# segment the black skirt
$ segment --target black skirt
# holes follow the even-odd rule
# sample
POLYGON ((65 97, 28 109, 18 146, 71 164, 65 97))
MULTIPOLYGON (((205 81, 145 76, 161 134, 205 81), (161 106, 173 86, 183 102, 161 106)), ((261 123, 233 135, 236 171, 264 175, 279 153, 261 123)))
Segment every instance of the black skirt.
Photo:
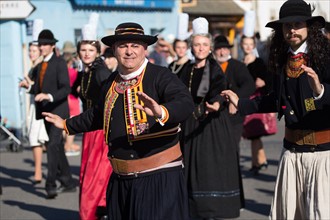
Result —
POLYGON ((188 219, 188 200, 186 187, 182 168, 180 167, 159 170, 148 175, 144 174, 137 177, 120 176, 114 173, 112 175, 108 186, 107 197, 107 202, 109 218, 111 220, 184 220, 188 219))
POLYGON ((239 216, 241 205, 240 197, 242 192, 239 182, 240 176, 237 151, 234 140, 232 126, 228 116, 228 111, 224 111, 210 114, 202 121, 195 120, 192 116, 186 122, 184 128, 184 156, 185 172, 187 180, 189 203, 189 210, 192 218, 235 218, 239 216))

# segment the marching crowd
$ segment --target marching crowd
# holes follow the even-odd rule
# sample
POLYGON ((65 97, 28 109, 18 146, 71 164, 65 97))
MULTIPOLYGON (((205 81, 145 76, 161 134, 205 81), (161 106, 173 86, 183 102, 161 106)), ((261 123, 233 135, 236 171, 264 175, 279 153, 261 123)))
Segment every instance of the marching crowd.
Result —
POLYGON ((63 192, 76 192, 76 186, 73 181, 67 156, 81 154, 81 162, 79 184, 79 212, 81 220, 100 219, 214 219, 237 218, 245 204, 244 193, 239 161, 239 144, 242 136, 251 141, 251 172, 256 175, 268 166, 267 159, 261 137, 277 133, 276 120, 285 119, 285 134, 270 214, 270 219, 330 219, 329 205, 330 201, 330 45, 325 26, 330 25, 320 16, 312 16, 312 7, 303 0, 288 0, 281 7, 278 20, 267 23, 266 27, 274 29, 269 39, 267 62, 258 57, 256 37, 243 34, 240 43, 244 56, 240 61, 231 56, 232 45, 224 35, 211 36, 207 19, 200 17, 193 20, 190 36, 177 36, 172 45, 158 37, 145 34, 142 25, 132 22, 118 24, 113 35, 105 36, 99 42, 87 24, 82 30, 82 38, 75 47, 70 41, 65 44, 61 55, 56 54, 56 39, 51 30, 41 30, 36 40, 29 44, 29 53, 32 64, 30 72, 19 84, 31 94, 29 137, 35 162, 34 184, 40 184, 42 179, 41 168, 42 151, 46 151, 47 159, 46 198, 53 199, 63 192), (83 133, 82 146, 74 145, 74 134, 83 133), (147 48, 155 44, 153 52, 149 53, 147 48))

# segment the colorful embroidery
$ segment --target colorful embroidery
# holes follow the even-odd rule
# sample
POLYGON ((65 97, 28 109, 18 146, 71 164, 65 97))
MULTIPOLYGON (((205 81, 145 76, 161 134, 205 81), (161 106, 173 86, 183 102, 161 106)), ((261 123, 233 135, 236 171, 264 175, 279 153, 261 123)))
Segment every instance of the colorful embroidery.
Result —
POLYGON ((114 88, 115 84, 115 82, 113 82, 106 96, 104 108, 104 118, 103 129, 106 143, 108 144, 108 139, 109 129, 110 125, 111 117, 112 110, 117 99, 119 95, 115 90, 114 88))
POLYGON ((314 100, 313 98, 309 98, 304 100, 305 104, 306 111, 312 111, 316 109, 315 106, 314 100))
MULTIPOLYGON (((123 94, 124 104, 124 108, 126 127, 127 136, 129 142, 146 139, 156 138, 157 137, 174 135, 180 132, 180 124, 176 127, 166 130, 158 132, 150 133, 148 120, 145 112, 135 108, 134 104, 144 105, 142 101, 138 98, 137 94, 139 91, 143 92, 143 87, 142 80, 144 76, 145 68, 142 73, 137 78, 129 80, 124 80, 118 75, 112 84, 107 94, 104 109, 104 130, 106 143, 108 143, 108 135, 110 127, 111 119, 111 113, 117 98, 119 97, 119 93, 123 94)), ((164 121, 168 121, 168 114, 167 109, 163 107, 166 112, 166 116, 164 121)))
POLYGON ((128 141, 134 141, 140 135, 149 133, 149 124, 147 120, 147 116, 145 112, 135 108, 134 106, 135 102, 137 104, 143 105, 142 101, 138 99, 137 92, 139 91, 143 91, 142 83, 139 83, 137 86, 127 89, 124 94, 124 102, 126 125, 128 137, 128 141))
POLYGON ((301 67, 302 64, 306 65, 308 60, 308 56, 306 54, 302 53, 298 53, 297 55, 289 56, 287 65, 286 66, 286 72, 288 77, 293 78, 298 78, 304 71, 301 67))

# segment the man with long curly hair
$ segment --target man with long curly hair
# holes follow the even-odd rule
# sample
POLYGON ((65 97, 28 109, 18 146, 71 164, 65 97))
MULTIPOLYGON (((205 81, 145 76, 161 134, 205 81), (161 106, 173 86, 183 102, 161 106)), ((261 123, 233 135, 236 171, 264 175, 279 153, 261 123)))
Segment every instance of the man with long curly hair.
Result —
POLYGON ((312 16, 312 7, 303 0, 288 0, 281 6, 279 20, 270 22, 266 26, 274 29, 274 33, 271 39, 269 63, 270 71, 274 73, 273 91, 267 95, 253 100, 238 99, 237 95, 228 89, 221 94, 227 98, 231 105, 236 106, 239 112, 244 115, 259 112, 278 112, 278 118, 285 117, 285 128, 284 147, 279 166, 270 216, 271 219, 330 219, 330 212, 329 208, 330 200, 330 78, 330 46, 327 40, 322 34, 321 30, 325 24, 324 18, 320 16, 312 16))

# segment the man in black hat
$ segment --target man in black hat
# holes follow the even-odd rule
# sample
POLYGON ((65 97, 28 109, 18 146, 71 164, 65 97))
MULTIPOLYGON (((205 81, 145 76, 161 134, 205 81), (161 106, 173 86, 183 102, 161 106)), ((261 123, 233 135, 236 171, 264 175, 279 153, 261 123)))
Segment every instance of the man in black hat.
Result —
MULTIPOLYGON (((249 71, 244 63, 238 60, 231 57, 231 53, 230 49, 234 46, 230 45, 228 39, 222 35, 218 35, 214 40, 214 54, 217 61, 220 66, 227 77, 229 84, 229 89, 233 90, 239 97, 246 98, 251 96, 255 90, 255 86, 254 81, 249 71)), ((239 145, 243 130, 243 125, 244 117, 237 114, 230 117, 230 118, 234 126, 235 134, 234 133, 236 146, 235 146, 239 151, 239 145)))
MULTIPOLYGON (((57 39, 55 39, 53 33, 49 30, 46 29, 41 31, 38 37, 38 42, 41 52, 41 54, 44 58, 42 63, 40 63, 36 69, 37 73, 35 84, 31 85, 24 79, 20 84, 21 87, 30 88, 30 93, 35 94, 36 108, 36 118, 38 119, 42 118, 41 112, 46 111, 65 117, 69 117, 69 111, 67 97, 70 92, 69 80, 67 67, 65 61, 57 57, 54 52, 57 39)), ((46 145, 47 147, 47 164, 48 172, 46 182, 46 188, 47 198, 51 199, 56 197, 58 193, 67 192, 73 192, 77 190, 73 181, 68 161, 65 155, 64 148, 64 144, 62 130, 57 128, 52 124, 48 122, 45 122, 46 129, 49 137, 49 141, 46 145), (61 181, 61 185, 58 189, 56 185, 56 180, 61 181)))
POLYGON ((270 47, 269 68, 274 73, 274 91, 268 95, 252 100, 238 99, 234 93, 228 90, 222 93, 230 100, 233 105, 237 106, 241 114, 248 114, 256 112, 278 112, 278 118, 285 117, 285 125, 284 150, 280 161, 272 206, 270 215, 271 219, 330 219, 329 205, 330 201, 330 99, 330 46, 327 40, 322 34, 321 30, 325 24, 324 18, 320 16, 312 16, 311 6, 302 0, 288 0, 281 7, 278 20, 270 22, 265 26, 274 29, 270 47))
POLYGON ((188 209, 186 188, 182 166, 182 155, 179 142, 180 122, 184 121, 194 110, 192 99, 187 88, 168 68, 162 67, 149 63, 145 56, 146 48, 157 41, 157 37, 144 34, 144 29, 137 23, 123 23, 118 25, 113 35, 102 38, 102 42, 112 48, 118 61, 118 70, 111 75, 102 89, 102 95, 97 105, 78 116, 68 119, 64 121, 54 114, 44 113, 46 120, 53 123, 58 127, 64 129, 70 134, 103 128, 106 142, 109 146, 109 157, 113 170, 108 186, 107 201, 109 219, 188 219, 188 209))

